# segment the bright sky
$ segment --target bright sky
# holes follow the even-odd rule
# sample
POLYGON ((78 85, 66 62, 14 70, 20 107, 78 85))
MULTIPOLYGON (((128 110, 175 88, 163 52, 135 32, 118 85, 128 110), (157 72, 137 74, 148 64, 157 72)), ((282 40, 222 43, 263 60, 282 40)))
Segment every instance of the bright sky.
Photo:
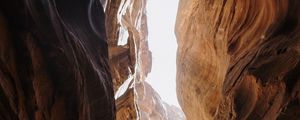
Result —
POLYGON ((147 80, 152 86, 160 95, 161 97, 166 103, 174 105, 179 107, 176 94, 176 54, 177 44, 174 32, 176 17, 178 4, 179 0, 148 0, 147 5, 148 28, 149 30, 148 38, 150 49, 152 52, 152 72, 148 76, 147 80))

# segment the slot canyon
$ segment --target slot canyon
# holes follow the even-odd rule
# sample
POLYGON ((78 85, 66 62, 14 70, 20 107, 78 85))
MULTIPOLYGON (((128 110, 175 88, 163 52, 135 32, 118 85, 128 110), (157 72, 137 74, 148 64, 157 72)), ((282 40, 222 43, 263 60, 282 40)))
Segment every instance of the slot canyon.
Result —
MULTIPOLYGON (((148 76, 152 71, 153 56, 149 46, 148 31, 147 4, 150 0, 0 0, 0 120, 122 120, 280 120, 300 120, 300 0, 179 0, 176 22, 174 32, 178 46, 176 60, 176 92, 180 108, 163 100, 160 95, 149 82, 148 76)), ((168 89, 168 83, 164 86, 168 89)), ((166 43, 165 47, 170 47, 166 43)))

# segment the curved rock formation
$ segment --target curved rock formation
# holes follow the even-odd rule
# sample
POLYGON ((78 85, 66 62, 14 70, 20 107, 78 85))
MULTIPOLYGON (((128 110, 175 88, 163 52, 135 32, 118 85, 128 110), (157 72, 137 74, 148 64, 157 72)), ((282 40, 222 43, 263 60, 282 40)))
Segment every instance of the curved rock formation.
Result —
POLYGON ((108 65, 108 50, 106 41, 105 24, 105 15, 101 6, 100 1, 92 0, 48 0, 10 0, 10 1, 0 1, 0 120, 57 120, 108 120, 115 119, 115 110, 112 81, 108 65))
POLYGON ((132 119, 136 119, 139 115, 138 106, 135 99, 137 95, 135 91, 135 83, 142 81, 144 81, 147 75, 151 70, 151 53, 148 48, 147 35, 148 35, 147 30, 146 13, 145 15, 146 0, 108 0, 105 12, 106 14, 106 27, 108 39, 109 53, 109 62, 111 69, 112 76, 113 80, 115 93, 120 96, 116 99, 117 111, 117 119, 123 120, 132 119), (122 87, 125 83, 127 80, 127 87, 122 87), (125 91, 121 96, 119 91, 125 91))
POLYGON ((108 0, 106 6, 106 23, 108 39, 110 64, 112 76, 114 84, 117 112, 117 120, 132 120, 136 119, 145 120, 183 120, 184 116, 181 110, 173 106, 170 106, 163 102, 155 91, 145 80, 146 76, 151 70, 151 52, 149 51, 147 39, 148 31, 147 32, 146 0, 108 0))
POLYGON ((300 1, 296 0, 250 0, 246 1, 240 0, 181 0, 178 13, 176 27, 176 34, 178 39, 177 68, 177 92, 180 104, 188 120, 207 120, 216 119, 220 120, 233 119, 267 120, 284 119, 295 119, 300 118, 300 61, 300 1))
POLYGON ((147 29, 146 5, 146 0, 108 0, 106 10, 106 27, 108 40, 109 50, 110 63, 113 80, 115 87, 115 91, 128 79, 131 74, 135 76, 137 81, 144 80, 147 75, 151 70, 151 53, 148 47, 147 37, 148 33, 147 29))

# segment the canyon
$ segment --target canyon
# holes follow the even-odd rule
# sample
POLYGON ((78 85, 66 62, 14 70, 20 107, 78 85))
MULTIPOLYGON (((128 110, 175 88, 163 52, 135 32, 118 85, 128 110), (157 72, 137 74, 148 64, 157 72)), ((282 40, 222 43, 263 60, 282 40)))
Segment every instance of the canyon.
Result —
POLYGON ((161 99, 157 92, 147 83, 146 78, 151 71, 152 59, 152 54, 149 50, 148 39, 148 31, 146 9, 147 0, 108 0, 106 4, 106 25, 107 29, 110 66, 116 95, 117 119, 120 120, 131 120, 135 119, 148 120, 183 120, 184 118, 183 112, 177 107, 169 105, 163 101, 161 99))
POLYGON ((136 119, 143 120, 248 120, 296 120, 300 118, 300 8, 300 0, 252 0, 248 1, 228 0, 180 0, 177 15, 175 32, 178 44, 177 55, 177 95, 181 109, 164 102, 158 92, 154 90, 146 80, 148 75, 152 70, 152 54, 149 48, 147 14, 146 8, 147 0, 83 0, 48 0, 13 0, 0 2, 0 120, 66 120, 70 119, 91 120, 132 120, 136 119))

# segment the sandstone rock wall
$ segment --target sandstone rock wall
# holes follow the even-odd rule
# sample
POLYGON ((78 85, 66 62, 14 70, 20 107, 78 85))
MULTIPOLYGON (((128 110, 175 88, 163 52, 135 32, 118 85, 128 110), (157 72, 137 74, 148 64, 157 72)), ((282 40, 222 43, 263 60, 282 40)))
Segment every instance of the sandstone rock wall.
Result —
POLYGON ((188 120, 207 120, 216 119, 220 120, 233 119, 267 120, 284 119, 296 119, 300 118, 300 77, 299 63, 300 57, 300 2, 297 0, 250 0, 246 1, 240 0, 180 0, 176 26, 176 33, 178 41, 177 64, 177 93, 179 98, 179 102, 188 120))
POLYGON ((89 0, 84 1, 80 0, 52 0, 48 1, 42 0, 1 0, 0 3, 0 119, 3 120, 111 120, 115 119, 115 109, 112 80, 108 65, 108 50, 106 41, 105 22, 105 15, 103 10, 99 1, 89 0))
POLYGON ((115 92, 119 88, 124 81, 128 79, 130 75, 134 75, 135 79, 139 81, 144 80, 147 75, 151 70, 151 52, 149 51, 147 39, 148 32, 147 30, 146 5, 146 0, 108 0, 106 10, 106 24, 107 34, 109 49, 109 53, 111 70, 115 87, 115 92))
POLYGON ((147 20, 145 12, 146 0, 108 0, 106 8, 106 27, 108 39, 109 51, 110 64, 114 85, 114 90, 117 95, 125 81, 129 82, 129 87, 122 88, 124 92, 122 95, 118 96, 116 103, 117 107, 117 119, 121 120, 136 119, 139 117, 138 105, 136 101, 136 95, 135 84, 143 81, 147 75, 151 70, 151 53, 148 48, 147 35, 147 20))
POLYGON ((147 31, 146 0, 108 0, 106 8, 106 26, 108 38, 109 52, 111 72, 112 74, 116 99, 117 113, 117 120, 132 120, 136 119, 141 120, 183 120, 184 116, 180 110, 174 106, 170 106, 163 102, 155 91, 145 80, 148 74, 151 70, 151 53, 149 50, 147 39, 148 31, 147 31))
POLYGON ((140 118, 142 120, 185 120, 185 117, 183 113, 180 109, 175 106, 171 105, 169 105, 162 100, 157 92, 146 82, 143 82, 136 85, 136 89, 138 92, 137 101, 139 105, 139 110, 141 115, 140 118))

